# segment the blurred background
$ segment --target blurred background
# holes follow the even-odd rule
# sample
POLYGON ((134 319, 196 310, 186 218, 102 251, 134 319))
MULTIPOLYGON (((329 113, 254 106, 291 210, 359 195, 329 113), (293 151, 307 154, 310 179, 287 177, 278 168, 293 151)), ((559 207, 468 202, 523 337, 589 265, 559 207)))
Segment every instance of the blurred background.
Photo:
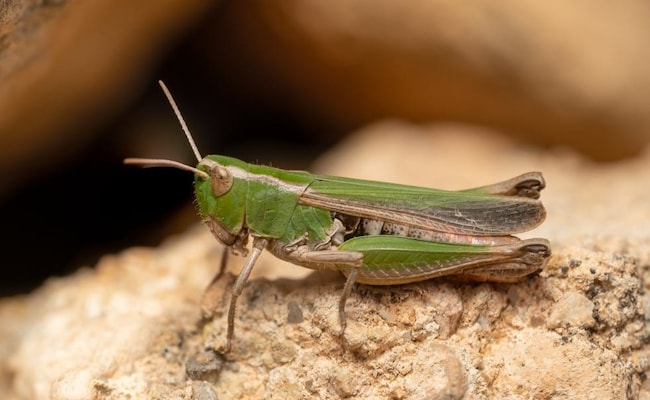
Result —
POLYGON ((203 154, 217 153, 288 169, 307 169, 315 158, 351 132, 378 120, 393 118, 419 123, 460 122, 499 131, 522 143, 551 149, 572 148, 597 162, 610 163, 638 155, 650 140, 649 4, 639 0, 616 4, 603 1, 537 3, 415 0, 407 4, 384 0, 239 1, 165 0, 154 2, 129 2, 122 0, 7 0, 0 5, 0 247, 0 295, 26 293, 45 279, 95 264, 101 256, 131 246, 152 245, 198 221, 192 202, 192 179, 189 173, 166 168, 141 170, 120 164, 125 157, 167 158, 191 164, 196 162, 175 118, 156 82, 162 78, 170 88, 203 154))

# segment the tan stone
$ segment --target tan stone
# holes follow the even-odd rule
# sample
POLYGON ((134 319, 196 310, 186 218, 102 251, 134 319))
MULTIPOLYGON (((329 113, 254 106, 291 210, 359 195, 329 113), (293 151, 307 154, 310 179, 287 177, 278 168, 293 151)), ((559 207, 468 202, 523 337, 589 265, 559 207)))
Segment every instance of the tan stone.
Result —
MULTIPOLYGON (((569 152, 520 147, 493 133, 457 126, 419 127, 392 121, 368 127, 322 157, 315 167, 320 172, 455 189, 495 182, 529 170, 542 170, 549 186, 541 195, 549 213, 546 223, 526 236, 546 237, 552 242, 554 254, 541 275, 517 284, 471 284, 440 280, 390 287, 357 286, 348 302, 348 330, 341 340, 336 306, 344 280, 336 274, 312 272, 263 255, 238 303, 233 352, 224 360, 211 350, 224 345, 226 302, 217 305, 214 319, 200 323, 200 295, 217 268, 221 248, 203 226, 195 228, 155 249, 131 249, 102 259, 95 269, 84 269, 67 278, 52 279, 31 295, 0 301, 0 371, 3 399, 51 398, 55 399, 182 398, 218 395, 219 399, 265 398, 473 398, 635 398, 649 395, 643 378, 648 371, 647 280, 650 257, 650 192, 644 182, 650 182, 650 155, 614 164, 593 164, 569 152), (193 382, 184 372, 191 358, 193 382)), ((237 272, 244 260, 233 256, 228 271, 237 272)), ((229 287, 235 277, 227 273, 221 287, 229 287)))

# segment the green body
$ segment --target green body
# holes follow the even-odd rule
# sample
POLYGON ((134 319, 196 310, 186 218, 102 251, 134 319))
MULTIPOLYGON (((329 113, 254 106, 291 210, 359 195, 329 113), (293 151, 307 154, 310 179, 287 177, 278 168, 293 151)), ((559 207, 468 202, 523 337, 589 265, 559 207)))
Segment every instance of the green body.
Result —
MULTIPOLYGON (((461 274, 466 270, 479 267, 484 273, 490 264, 504 265, 509 262, 521 262, 513 252, 522 246, 486 245, 482 243, 509 243, 517 239, 509 235, 528 230, 544 221, 545 211, 538 200, 510 194, 494 194, 491 186, 463 191, 449 191, 381 182, 311 174, 303 171, 289 171, 247 163, 230 157, 212 155, 207 157, 230 171, 234 178, 230 189, 222 195, 215 195, 210 181, 196 174, 195 192, 199 210, 204 220, 211 218, 223 229, 234 235, 248 233, 287 245, 303 240, 313 247, 327 241, 333 229, 335 213, 382 221, 438 233, 447 239, 434 241, 391 235, 353 237, 343 242, 337 250, 359 252, 365 256, 357 282, 375 284, 405 283, 444 275, 461 274), (456 237, 469 238, 480 244, 456 243, 456 237)), ((324 268, 319 263, 294 262, 307 267, 324 268)), ((338 268, 347 274, 352 267, 338 264, 338 268)), ((209 172, 205 165, 199 164, 198 168, 209 172)))
POLYGON ((311 174, 303 171, 288 171, 271 167, 251 164, 226 156, 211 155, 205 158, 213 160, 226 167, 234 167, 250 175, 246 179, 235 177, 231 190, 218 198, 212 192, 210 183, 197 175, 195 179, 195 193, 200 213, 203 217, 214 216, 221 226, 233 233, 239 232, 243 227, 260 236, 278 239, 285 243, 290 243, 306 233, 311 241, 324 240, 332 225, 331 211, 349 212, 339 203, 351 204, 367 209, 379 209, 404 216, 412 215, 430 221, 430 226, 439 226, 441 231, 482 236, 507 235, 528 230, 542 222, 546 214, 536 200, 503 195, 490 194, 480 188, 463 191, 450 191, 373 181, 311 174), (301 197, 310 193, 314 196, 321 195, 330 204, 317 207, 301 204, 301 197))

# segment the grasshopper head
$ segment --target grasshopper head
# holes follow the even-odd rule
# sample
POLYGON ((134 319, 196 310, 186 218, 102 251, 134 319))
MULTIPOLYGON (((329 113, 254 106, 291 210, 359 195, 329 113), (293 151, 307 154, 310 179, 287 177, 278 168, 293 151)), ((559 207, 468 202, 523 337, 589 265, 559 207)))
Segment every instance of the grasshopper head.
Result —
POLYGON ((233 176, 231 169, 236 167, 229 162, 230 158, 215 155, 205 157, 198 163, 195 174, 195 183, 194 188, 198 209, 203 221, 209 228, 217 239, 224 244, 245 253, 245 242, 248 235, 245 226, 245 199, 247 187, 246 182, 233 176))

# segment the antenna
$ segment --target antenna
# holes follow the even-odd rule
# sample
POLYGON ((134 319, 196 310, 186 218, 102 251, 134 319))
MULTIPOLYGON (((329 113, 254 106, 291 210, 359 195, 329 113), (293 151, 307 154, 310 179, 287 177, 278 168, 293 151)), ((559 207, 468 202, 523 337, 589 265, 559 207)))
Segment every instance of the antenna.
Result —
POLYGON ((138 165, 144 167, 172 167, 192 172, 199 175, 205 179, 209 179, 209 175, 205 172, 196 168, 176 161, 164 159, 156 159, 134 158, 127 158, 123 160, 123 164, 132 165, 138 165))
MULTIPOLYGON (((143 167, 159 167, 161 166, 172 167, 192 172, 207 180, 210 178, 209 174, 196 168, 176 161, 164 159, 125 158, 123 162, 130 165, 139 165, 143 167)), ((162 80, 159 80, 158 82, 178 119, 199 164, 203 158, 200 153, 182 116, 179 109, 170 92, 162 80)))
POLYGON ((200 162, 203 158, 200 153, 182 116, 179 109, 170 92, 162 80, 159 80, 158 82, 162 89, 175 114, 181 125, 182 129, 186 136, 191 147, 198 162, 200 162))

